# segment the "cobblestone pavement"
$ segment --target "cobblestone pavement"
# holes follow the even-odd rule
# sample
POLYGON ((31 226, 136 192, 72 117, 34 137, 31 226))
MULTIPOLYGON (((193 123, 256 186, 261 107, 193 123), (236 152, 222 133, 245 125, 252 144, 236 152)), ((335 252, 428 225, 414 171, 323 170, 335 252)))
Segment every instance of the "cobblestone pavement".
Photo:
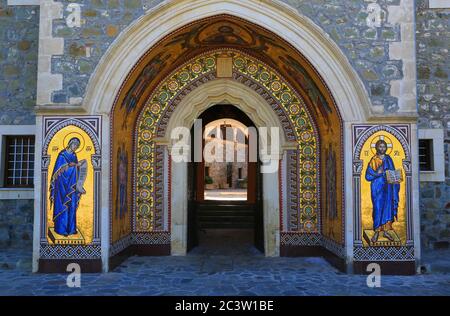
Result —
MULTIPOLYGON (((2 250, 0 254, 0 295, 152 295, 323 295, 450 295, 450 273, 441 272, 412 276, 382 276, 380 288, 371 289, 366 286, 366 277, 358 275, 347 275, 339 272, 321 258, 266 258, 259 254, 240 254, 232 256, 215 254, 209 255, 203 254, 201 251, 185 257, 131 257, 111 273, 103 274, 83 274, 81 280, 81 288, 67 288, 66 283, 67 274, 31 274, 30 269, 30 256, 22 250, 2 250)), ((448 256, 450 252, 446 251, 436 257, 448 256)))

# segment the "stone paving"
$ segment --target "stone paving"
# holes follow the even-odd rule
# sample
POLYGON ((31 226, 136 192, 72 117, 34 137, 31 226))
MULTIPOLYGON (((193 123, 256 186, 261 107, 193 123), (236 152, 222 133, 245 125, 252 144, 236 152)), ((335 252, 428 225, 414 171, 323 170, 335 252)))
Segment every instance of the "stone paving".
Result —
MULTIPOLYGON (((284 296, 301 295, 450 295, 450 273, 442 272, 410 276, 383 276, 381 280, 381 288, 367 288, 366 277, 358 275, 347 275, 339 272, 321 258, 266 258, 255 250, 253 254, 223 255, 211 254, 207 255, 199 251, 184 257, 131 257, 111 273, 103 274, 83 274, 81 280, 81 288, 67 288, 66 283, 67 274, 34 274, 30 272, 30 251, 10 250, 0 251, 0 295, 173 295, 280 295, 284 296)), ((446 255, 448 264, 450 251, 445 251, 437 255, 443 261, 442 257, 446 255)))

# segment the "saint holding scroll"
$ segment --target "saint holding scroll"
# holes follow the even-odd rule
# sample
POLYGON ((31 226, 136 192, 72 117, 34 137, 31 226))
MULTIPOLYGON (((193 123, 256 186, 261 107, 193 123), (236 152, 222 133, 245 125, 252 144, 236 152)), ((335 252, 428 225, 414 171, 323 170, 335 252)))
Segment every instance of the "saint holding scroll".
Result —
POLYGON ((50 201, 53 206, 53 215, 54 229, 56 233, 65 237, 77 234, 77 227, 76 214, 81 195, 86 193, 83 187, 87 173, 87 160, 78 161, 76 152, 80 146, 80 140, 74 136, 69 142, 66 148, 60 152, 57 158, 52 175, 50 186, 50 201))

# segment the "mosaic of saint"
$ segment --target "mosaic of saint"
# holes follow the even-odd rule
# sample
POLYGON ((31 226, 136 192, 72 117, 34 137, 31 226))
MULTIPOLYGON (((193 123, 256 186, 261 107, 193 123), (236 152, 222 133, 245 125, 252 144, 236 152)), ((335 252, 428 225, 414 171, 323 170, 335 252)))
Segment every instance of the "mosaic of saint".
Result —
POLYGON ((394 242, 394 238, 388 232, 393 230, 392 224, 397 218, 399 198, 400 181, 402 181, 401 170, 396 170, 392 158, 386 153, 387 149, 387 144, 383 139, 379 139, 375 145, 376 153, 372 158, 366 170, 365 179, 371 182, 371 196, 373 207, 372 218, 373 216, 373 227, 375 233, 371 240, 372 243, 377 243, 381 231, 386 239, 394 242))
POLYGON ((129 161, 128 152, 124 144, 122 144, 117 153, 117 169, 118 175, 116 184, 117 184, 115 197, 114 202, 114 218, 118 223, 122 223, 118 226, 120 236, 126 235, 127 231, 126 222, 125 218, 129 215, 130 203, 128 198, 129 182, 129 161))
POLYGON ((81 142, 79 138, 75 137, 70 139, 67 147, 60 152, 57 158, 52 175, 52 181, 50 184, 50 200, 53 207, 53 214, 54 230, 57 234, 65 236, 74 235, 78 234, 76 219, 76 214, 81 196, 87 192, 83 188, 87 172, 87 164, 86 160, 78 161, 76 152, 80 147, 81 142))
POLYGON ((402 147, 398 140, 392 135, 384 131, 380 131, 367 140, 361 155, 364 162, 364 167, 362 183, 362 191, 363 235, 364 240, 367 245, 374 246, 400 246, 405 240, 405 194, 404 171, 402 167, 402 161, 405 155, 402 147))
POLYGON ((127 215, 128 211, 127 186, 128 188, 128 153, 123 146, 119 148, 117 160, 118 166, 118 177, 117 186, 118 184, 116 199, 115 204, 116 202, 116 207, 115 218, 123 218, 127 215))
POLYGON ((48 216, 48 238, 51 243, 56 244, 85 244, 92 241, 93 205, 93 170, 91 161, 91 157, 94 152, 94 147, 90 138, 82 129, 74 126, 69 126, 56 133, 49 145, 50 166, 48 196, 49 205, 48 216))

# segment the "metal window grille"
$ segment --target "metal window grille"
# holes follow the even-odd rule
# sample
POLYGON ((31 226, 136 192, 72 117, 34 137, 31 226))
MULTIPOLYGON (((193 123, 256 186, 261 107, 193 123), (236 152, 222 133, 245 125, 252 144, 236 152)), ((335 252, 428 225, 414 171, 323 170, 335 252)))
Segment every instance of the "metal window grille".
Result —
POLYGON ((6 144, 5 169, 5 177, 4 182, 6 187, 33 187, 34 181, 34 163, 35 141, 35 136, 6 136, 6 144))
POLYGON ((431 139, 420 139, 419 142, 419 158, 420 170, 423 171, 432 171, 434 170, 433 161, 433 140, 431 139))

